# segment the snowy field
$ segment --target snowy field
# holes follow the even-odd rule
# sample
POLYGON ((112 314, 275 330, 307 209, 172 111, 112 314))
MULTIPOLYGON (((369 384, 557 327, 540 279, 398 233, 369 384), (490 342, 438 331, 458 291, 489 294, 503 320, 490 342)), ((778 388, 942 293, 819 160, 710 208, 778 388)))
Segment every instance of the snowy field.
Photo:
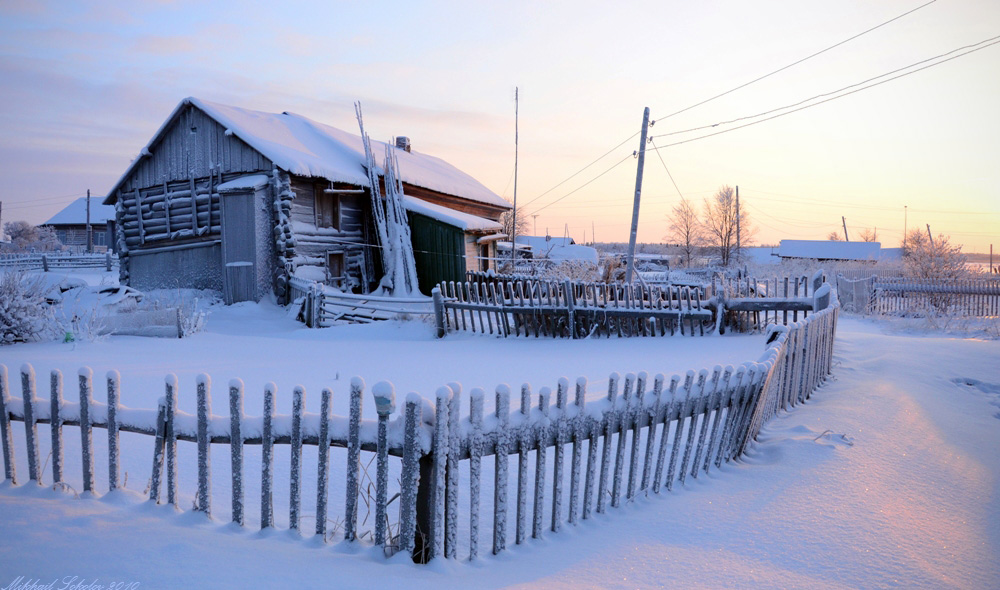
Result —
MULTIPOLYGON (((410 588, 475 587, 581 587, 996 588, 1000 586, 1000 342, 885 331, 880 323, 841 318, 833 377, 809 402, 769 423, 747 457, 657 497, 646 498, 493 557, 416 567, 399 555, 388 562, 365 546, 297 537, 283 530, 260 533, 252 519, 244 531, 228 525, 227 500, 220 498, 215 523, 193 513, 147 505, 141 497, 151 458, 149 437, 123 434, 123 470, 136 474, 124 490, 94 500, 39 487, 0 485, 0 588, 33 580, 63 588, 64 580, 134 588, 335 586, 348 588, 398 585, 410 588)), ((430 324, 399 323, 307 330, 281 309, 265 303, 215 308, 203 332, 184 340, 113 337, 94 342, 22 344, 0 348, 0 362, 9 367, 13 386, 21 363, 32 362, 39 377, 40 396, 47 398, 47 371, 57 367, 67 376, 65 398, 75 398, 74 372, 84 364, 94 369, 96 382, 111 368, 122 372, 124 406, 154 408, 167 372, 179 375, 181 410, 194 412, 194 377, 203 371, 214 377, 217 412, 223 412, 225 382, 237 376, 247 384, 246 413, 259 416, 264 382, 278 384, 277 412, 289 412, 292 386, 306 386, 308 411, 317 412, 321 387, 334 389, 334 412, 344 415, 349 379, 359 375, 370 385, 385 378, 396 384, 398 393, 416 391, 428 397, 442 383, 453 381, 491 391, 499 383, 553 387, 560 376, 589 378, 591 396, 602 396, 609 372, 647 371, 652 375, 757 359, 765 346, 759 336, 563 341, 492 338, 465 334, 434 340, 430 324)), ((79 430, 66 426, 67 481, 79 490, 79 430)), ((22 424, 14 423, 21 479, 26 479, 22 424)), ((106 489, 106 457, 98 462, 98 493, 106 489)), ((276 511, 287 492, 287 483, 277 482, 276 511)), ((38 427, 45 457, 49 429, 38 427)), ((331 497, 331 511, 343 506, 343 500, 331 497)), ((220 449, 214 467, 226 467, 220 449)), ((374 414, 367 394, 365 414, 374 414)))

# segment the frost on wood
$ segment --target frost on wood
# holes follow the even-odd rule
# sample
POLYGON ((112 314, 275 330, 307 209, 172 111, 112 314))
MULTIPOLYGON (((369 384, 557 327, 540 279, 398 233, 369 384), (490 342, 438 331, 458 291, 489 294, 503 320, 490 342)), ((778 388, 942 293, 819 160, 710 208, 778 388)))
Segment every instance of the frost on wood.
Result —
POLYGON ((542 538, 546 463, 546 431, 549 425, 549 410, 551 391, 549 387, 543 387, 539 390, 538 407, 540 414, 537 424, 536 452, 535 465, 536 463, 532 532, 532 538, 542 538))
POLYGON ((302 450, 302 418, 305 401, 305 389, 301 386, 295 386, 293 392, 292 429, 291 433, 290 450, 289 525, 291 530, 298 531, 300 526, 301 510, 301 472, 302 450))
POLYGON ((211 416, 211 378, 205 374, 200 374, 197 378, 197 434, 198 456, 198 482, 197 509, 211 517, 211 475, 210 432, 209 427, 211 416))
MULTIPOLYGON (((50 374, 50 425, 51 443, 53 484, 62 483, 64 458, 62 435, 62 427, 63 419, 61 413, 61 408, 64 402, 63 397, 63 378, 60 370, 52 370, 50 374)), ((0 403, 0 410, 4 409, 0 403)), ((0 397, 4 393, 0 391, 0 397)))
POLYGON ((387 145, 383 169, 385 191, 384 200, 381 192, 377 166, 369 138, 365 131, 360 103, 356 103, 355 107, 364 149, 366 166, 369 179, 373 217, 385 274, 382 280, 382 287, 396 295, 407 295, 418 292, 417 278, 408 221, 402 201, 403 192, 393 148, 387 145))
MULTIPOLYGON (((330 423, 330 410, 332 394, 330 389, 324 388, 321 393, 321 406, 319 420, 318 457, 317 466, 317 493, 316 516, 316 535, 325 540, 326 533, 328 484, 329 478, 330 423)), ((382 518, 384 518, 384 507, 382 507, 382 518)), ((380 511, 376 511, 377 518, 380 511)), ((384 502, 383 496, 380 502, 384 502)))
POLYGON ((624 470, 627 434, 629 426, 629 419, 633 406, 633 399, 632 390, 637 376, 632 373, 628 373, 625 378, 622 401, 614 411, 618 435, 617 446, 612 487, 611 503, 612 507, 617 507, 620 502, 620 496, 624 470))
POLYGON ((607 489, 607 483, 611 460, 611 442, 616 424, 615 404, 617 399, 619 374, 613 372, 609 378, 607 401, 608 408, 605 412, 603 419, 604 438, 602 452, 602 457, 598 485, 597 506, 596 510, 598 514, 605 513, 607 489))
POLYGON ((688 433, 678 477, 681 484, 685 485, 687 474, 687 468, 694 447, 695 439, 697 432, 698 418, 703 414, 705 406, 705 389, 709 374, 707 369, 702 369, 699 373, 696 389, 695 398, 692 404, 691 415, 688 424, 688 433))
POLYGON ((419 475, 419 462, 422 451, 419 439, 419 426, 422 422, 422 406, 420 397, 415 392, 407 395, 405 404, 404 427, 404 444, 401 480, 399 549, 408 555, 412 555, 415 547, 416 521, 416 500, 419 475))
POLYGON ((579 512, 579 506, 582 454, 582 447, 585 436, 585 416, 584 411, 587 380, 583 377, 579 377, 576 382, 574 406, 577 419, 572 433, 573 441, 571 464, 569 513, 568 517, 569 523, 576 523, 579 512))
POLYGON ((80 369, 78 373, 79 379, 80 423, 83 482, 83 488, 85 492, 93 492, 94 466, 93 436, 90 415, 90 409, 93 403, 92 392, 92 379, 93 373, 90 368, 85 367, 80 369))
POLYGON ((120 471, 119 430, 117 416, 120 400, 120 387, 121 377, 117 370, 111 370, 106 374, 107 386, 107 420, 109 463, 109 491, 117 490, 120 471))
POLYGON ((170 374, 165 377, 165 444, 166 466, 167 502, 177 508, 178 502, 177 487, 178 483, 176 434, 174 426, 174 419, 176 411, 176 399, 178 387, 177 376, 170 374))
POLYGON ((360 428, 364 382, 361 378, 356 377, 351 380, 349 423, 347 453, 345 519, 345 540, 352 541, 356 540, 357 533, 358 500, 360 465, 360 428))
POLYGON ((261 529, 274 527, 273 498, 273 468, 274 464, 273 441, 274 396, 277 388, 272 381, 265 385, 263 405, 262 430, 262 466, 261 489, 261 529))
POLYGON ((663 374, 657 374, 654 379, 653 393, 653 403, 643 410, 647 419, 648 426, 647 435, 647 441, 643 464, 642 478, 638 489, 648 495, 649 484, 655 445, 656 433, 660 421, 664 376, 663 374))
POLYGON ((508 454, 511 443, 511 432, 509 427, 510 409, 510 387, 503 384, 496 387, 496 404, 495 408, 497 440, 495 459, 494 504, 494 534, 493 553, 497 554, 506 549, 507 494, 508 474, 508 454))
POLYGON ((556 426, 556 442, 554 462, 552 510, 551 519, 551 530, 558 533, 561 527, 563 496, 563 479, 565 452, 565 446, 568 434, 567 417, 567 409, 569 381, 564 377, 559 379, 557 387, 556 404, 558 414, 556 426))
POLYGON ((480 514, 481 459, 483 452, 483 401, 484 393, 482 389, 476 388, 470 392, 470 531, 470 561, 478 558, 478 550, 480 514))
POLYGON ((429 560, 444 554, 445 528, 445 497, 449 439, 449 400, 453 391, 448 387, 443 385, 436 391, 434 411, 434 419, 432 445, 432 455, 433 461, 431 491, 432 496, 430 542, 429 560))
POLYGON ((28 455, 29 478, 41 485, 39 453, 37 427, 34 415, 35 387, 35 373, 33 367, 28 364, 24 364, 21 369, 23 404, 23 413, 28 455))
POLYGON ((641 419, 645 401, 645 389, 648 376, 646 372, 640 372, 637 376, 634 406, 629 415, 628 421, 632 428, 630 459, 626 499, 630 500, 634 498, 638 471, 639 448, 641 419))
POLYGON ((457 559, 457 537, 459 518, 459 505, 458 501, 459 485, 459 458, 462 440, 459 431, 461 402, 460 404, 461 385, 453 382, 448 384, 451 394, 449 401, 449 445, 446 496, 445 501, 445 557, 451 559, 457 559))
POLYGON ((241 379, 232 379, 229 384, 230 434, 231 467, 232 481, 232 521, 242 526, 244 522, 243 456, 244 455, 243 446, 242 422, 244 413, 243 399, 244 385, 241 379))
POLYGON ((518 462, 516 524, 515 542, 520 545, 526 537, 527 501, 528 470, 529 460, 528 454, 533 442, 530 435, 531 429, 526 427, 530 415, 531 397, 531 386, 525 382, 521 387, 520 418, 522 425, 526 425, 521 430, 521 437, 518 443, 518 462))
POLYGON ((389 381, 380 381, 373 386, 372 391, 375 400, 378 417, 377 444, 376 509, 375 544, 379 546, 384 546, 386 541, 387 517, 388 461, 388 451, 387 432, 389 415, 395 410, 395 399, 394 386, 389 381))
POLYGON ((13 435, 10 422, 7 404, 9 399, 11 399, 8 377, 8 368, 4 365, 0 364, 0 440, 2 440, 2 450, 3 454, 5 479, 13 485, 17 485, 16 468, 14 460, 13 435))

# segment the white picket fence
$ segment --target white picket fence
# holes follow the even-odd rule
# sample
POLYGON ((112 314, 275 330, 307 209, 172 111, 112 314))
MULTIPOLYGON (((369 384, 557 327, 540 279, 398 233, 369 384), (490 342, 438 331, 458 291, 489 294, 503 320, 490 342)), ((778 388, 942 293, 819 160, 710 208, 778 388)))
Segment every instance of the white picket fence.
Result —
POLYGON ((63 400, 62 373, 51 372, 49 400, 38 398, 33 368, 21 367, 21 400, 14 398, 8 384, 6 367, 0 364, 0 426, 6 479, 17 482, 12 421, 24 421, 29 480, 42 482, 37 424, 50 424, 53 482, 63 481, 63 427, 80 426, 84 491, 95 492, 93 428, 108 430, 108 490, 120 487, 120 431, 155 436, 149 488, 150 502, 165 502, 178 505, 179 440, 198 444, 196 510, 212 515, 210 444, 230 446, 232 521, 244 525, 244 447, 261 445, 261 528, 274 527, 273 482, 274 445, 290 444, 289 524, 297 531, 302 513, 302 446, 317 445, 316 534, 326 536, 331 446, 346 447, 344 538, 357 541, 361 452, 374 453, 377 460, 374 543, 389 552, 405 551, 420 563, 439 557, 476 559, 482 535, 491 525, 482 515, 492 513, 492 553, 562 529, 642 496, 659 495, 741 456, 769 418, 806 400, 830 373, 839 306, 834 303, 789 326, 771 326, 766 350, 759 361, 672 376, 639 374, 611 375, 604 398, 587 402, 588 380, 577 378, 571 402, 569 380, 560 378, 555 389, 521 386, 519 409, 510 411, 511 391, 505 384, 496 387, 494 415, 484 416, 484 390, 472 389, 464 409, 460 384, 439 387, 432 404, 412 393, 397 413, 392 385, 383 381, 372 388, 378 420, 362 421, 363 380, 351 381, 349 417, 330 416, 331 390, 323 389, 320 414, 304 413, 304 389, 294 389, 292 416, 274 416, 275 387, 265 387, 262 416, 247 416, 243 409, 244 384, 236 379, 228 384, 229 415, 213 415, 210 377, 197 379, 197 415, 177 411, 178 379, 167 376, 164 397, 156 411, 121 407, 121 378, 116 370, 106 374, 107 404, 93 401, 92 371, 79 371, 79 403, 63 400), (389 523, 390 456, 399 458, 398 526, 389 523), (492 478, 493 498, 482 498, 483 478, 492 478), (459 539, 460 521, 467 522, 468 539, 459 539), (493 464, 493 474, 483 474, 484 458, 493 464), (468 505, 459 505, 459 492, 468 493, 468 505), (514 532, 507 533, 512 515, 514 532))
POLYGON ((969 317, 1000 317, 1000 280, 988 277, 967 279, 885 278, 871 277, 855 280, 838 275, 838 291, 843 309, 857 313, 911 316, 942 315, 969 317))

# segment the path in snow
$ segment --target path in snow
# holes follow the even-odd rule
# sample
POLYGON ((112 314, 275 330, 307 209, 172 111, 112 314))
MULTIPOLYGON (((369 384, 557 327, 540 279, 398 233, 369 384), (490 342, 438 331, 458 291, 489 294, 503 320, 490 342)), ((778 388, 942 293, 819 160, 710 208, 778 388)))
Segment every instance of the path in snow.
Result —
POLYGON ((1000 342, 881 334, 876 324, 842 318, 835 357, 834 379, 818 391, 809 403, 770 422, 747 459, 662 496, 642 500, 581 525, 471 565, 439 562, 423 568, 395 559, 388 565, 353 545, 322 546, 313 540, 295 540, 283 531, 267 535, 202 521, 198 514, 173 514, 166 508, 148 506, 126 492, 96 500, 74 500, 50 491, 0 486, 0 588, 23 576, 48 582, 74 575, 87 580, 141 582, 141 588, 175 587, 182 583, 224 588, 332 584, 341 587, 370 587, 374 578, 382 585, 415 588, 520 586, 544 588, 729 587, 860 588, 897 586, 911 588, 991 588, 1000 580, 1000 496, 1000 428, 993 385, 1000 384, 1000 342))

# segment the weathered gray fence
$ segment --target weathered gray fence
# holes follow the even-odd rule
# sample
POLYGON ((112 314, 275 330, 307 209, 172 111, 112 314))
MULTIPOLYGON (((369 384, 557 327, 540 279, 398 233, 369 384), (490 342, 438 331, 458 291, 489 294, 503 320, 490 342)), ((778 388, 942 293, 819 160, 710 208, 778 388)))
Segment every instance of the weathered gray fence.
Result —
POLYGON ((243 413, 243 382, 229 382, 229 416, 212 415, 210 378, 203 375, 197 381, 197 416, 177 411, 178 383, 172 375, 166 378, 165 395, 157 410, 126 409, 120 405, 121 378, 115 370, 107 373, 107 405, 93 401, 92 371, 84 369, 79 372, 79 404, 63 400, 61 373, 52 372, 50 400, 37 398, 34 371, 28 364, 21 368, 22 398, 15 401, 8 386, 6 367, 0 365, 0 426, 6 478, 16 483, 11 420, 24 421, 30 481, 41 482, 37 424, 51 424, 53 481, 63 481, 62 430, 69 425, 80 426, 84 489, 94 492, 93 427, 108 430, 108 489, 119 487, 119 432, 137 432, 155 437, 150 482, 149 501, 160 502, 164 482, 167 503, 178 504, 178 440, 198 443, 196 510, 212 514, 210 444, 229 444, 232 467, 232 519, 243 525, 244 446, 262 445, 261 528, 274 526, 272 495, 274 444, 291 446, 289 523, 296 530, 301 514, 302 445, 318 445, 316 532, 325 536, 330 445, 347 447, 344 538, 357 541, 360 451, 375 451, 377 459, 376 523, 373 538, 376 545, 407 552, 421 563, 437 557, 475 559, 480 553, 481 532, 491 529, 492 554, 561 529, 640 497, 660 494, 742 455, 765 422, 777 412, 805 401, 830 373, 838 309, 834 302, 799 322, 769 328, 767 349, 757 362, 651 378, 645 373, 610 376, 604 397, 587 401, 588 380, 577 378, 571 400, 569 380, 560 378, 555 389, 521 386, 518 407, 511 412, 509 386, 497 386, 493 416, 484 416, 485 391, 476 388, 468 394, 468 409, 462 407, 462 387, 454 383, 437 389, 433 406, 411 393, 394 420, 395 400, 393 385, 382 381, 372 388, 378 419, 375 424, 360 419, 364 384, 359 378, 351 382, 349 417, 329 416, 331 390, 324 390, 320 415, 304 413, 305 390, 294 389, 292 419, 275 420, 273 383, 265 387, 262 417, 249 417, 243 413), (388 523, 389 456, 401 458, 397 528, 393 532, 388 523), (483 478, 493 479, 493 499, 482 497, 483 478), (468 490, 468 511, 459 506, 459 491, 468 490), (468 523, 468 541, 459 538, 460 520, 468 523), (491 459, 493 473, 483 474, 484 459, 491 459))
POLYGON ((355 323, 370 323, 375 321, 410 316, 429 315, 433 314, 432 302, 430 298, 420 296, 410 297, 401 297, 351 294, 328 288, 320 283, 293 278, 289 284, 293 301, 302 297, 302 319, 307 326, 315 328, 328 327, 339 321, 355 323))
POLYGON ((60 253, 28 254, 0 255, 0 268, 9 268, 21 270, 36 270, 40 269, 46 271, 60 269, 98 268, 102 267, 109 271, 118 264, 118 257, 109 252, 102 254, 64 254, 60 253))
POLYGON ((708 308, 703 289, 688 287, 667 287, 559 281, 520 280, 453 283, 441 283, 435 290, 436 317, 439 336, 450 330, 464 330, 508 336, 546 336, 579 338, 591 335, 618 336, 660 336, 668 334, 702 334, 713 327, 713 309, 708 308))
POLYGON ((872 277, 853 281, 838 275, 838 292, 845 310, 865 314, 878 314, 912 316, 945 315, 972 317, 997 317, 1000 313, 1000 280, 992 278, 952 279, 932 279, 910 278, 883 279, 872 277))

